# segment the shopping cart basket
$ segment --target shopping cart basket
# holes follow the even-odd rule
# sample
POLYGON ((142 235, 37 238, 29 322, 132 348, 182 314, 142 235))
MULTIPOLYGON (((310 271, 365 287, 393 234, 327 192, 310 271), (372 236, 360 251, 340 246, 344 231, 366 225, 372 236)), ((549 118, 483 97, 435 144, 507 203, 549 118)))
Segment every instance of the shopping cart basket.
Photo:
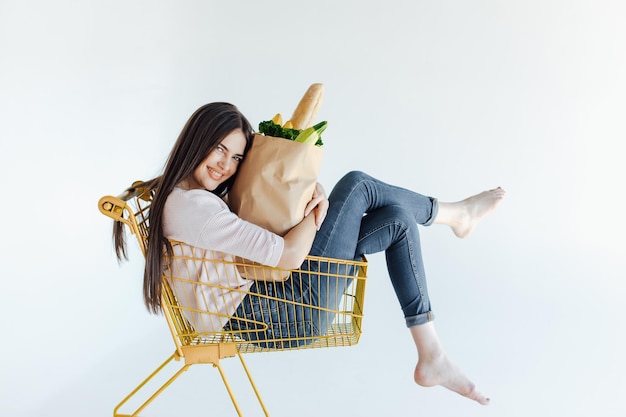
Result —
MULTIPOLYGON (((175 344, 175 352, 114 408, 114 417, 136 416, 188 368, 196 364, 210 364, 217 368, 238 415, 242 413, 220 363, 221 359, 238 356, 265 416, 269 415, 242 355, 246 353, 272 352, 356 345, 360 339, 367 266, 367 260, 354 261, 308 256, 300 269, 290 271, 289 280, 269 284, 260 281, 279 270, 222 254, 218 255, 182 242, 170 241, 173 249, 172 254, 165 256, 166 268, 164 274, 161 299, 162 310, 175 344), (207 305, 226 305, 246 299, 247 294, 259 298, 260 302, 272 300, 277 301, 285 313, 299 318, 300 326, 283 328, 270 317, 265 317, 262 322, 222 311, 209 311, 207 305), (142 390, 151 379, 162 371, 172 360, 183 361, 182 367, 152 394, 131 414, 120 413, 121 407, 142 390), (317 294, 312 300, 318 299, 320 290, 326 292, 326 299, 335 300, 321 307, 307 301, 307 295, 277 299, 267 287, 292 285, 296 279, 301 281, 297 288, 308 288, 307 294, 317 294), (236 271, 247 277, 254 277, 258 284, 255 293, 242 289, 234 289, 227 284, 238 275, 236 271), (282 331, 273 332, 277 328, 282 331)), ((154 184, 138 181, 118 197, 108 196, 102 197, 99 202, 100 211, 114 220, 114 232, 119 239, 125 232, 125 226, 136 237, 140 248, 145 256, 148 242, 150 205, 155 192, 154 184)), ((283 294, 288 294, 287 288, 283 288, 283 294)))

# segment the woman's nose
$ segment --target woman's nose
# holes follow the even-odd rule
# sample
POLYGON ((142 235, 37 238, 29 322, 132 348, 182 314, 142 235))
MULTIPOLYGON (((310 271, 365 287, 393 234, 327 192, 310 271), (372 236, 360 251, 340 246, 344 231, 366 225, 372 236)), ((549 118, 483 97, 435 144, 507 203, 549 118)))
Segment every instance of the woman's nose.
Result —
POLYGON ((227 156, 223 156, 218 163, 224 170, 226 170, 230 168, 230 158, 227 156))

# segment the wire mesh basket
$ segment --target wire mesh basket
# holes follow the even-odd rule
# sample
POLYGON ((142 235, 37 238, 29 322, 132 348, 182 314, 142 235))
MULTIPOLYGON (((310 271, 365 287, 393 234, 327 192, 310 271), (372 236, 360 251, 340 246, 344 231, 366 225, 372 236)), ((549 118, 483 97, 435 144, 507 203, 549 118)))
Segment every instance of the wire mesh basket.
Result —
POLYGON ((290 271, 290 275, 283 281, 263 280, 272 277, 273 269, 191 246, 181 242, 172 242, 174 255, 167 257, 168 267, 165 274, 168 285, 164 306, 172 316, 178 317, 174 330, 180 345, 229 341, 236 342, 239 351, 249 353, 253 352, 302 349, 353 345, 357 343, 361 334, 366 263, 362 261, 350 261, 308 256, 300 269, 290 271), (258 277, 252 287, 236 287, 240 280, 239 270, 245 270, 247 276, 258 277))

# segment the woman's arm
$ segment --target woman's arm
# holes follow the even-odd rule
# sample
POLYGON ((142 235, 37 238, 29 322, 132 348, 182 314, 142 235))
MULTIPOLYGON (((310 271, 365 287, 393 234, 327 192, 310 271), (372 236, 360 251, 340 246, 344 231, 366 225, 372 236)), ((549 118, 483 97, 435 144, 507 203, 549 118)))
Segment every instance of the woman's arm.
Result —
POLYGON ((299 268, 310 250, 314 239, 317 228, 315 222, 315 216, 312 214, 307 216, 297 225, 292 228, 284 237, 284 248, 277 266, 279 268, 289 270, 299 268))
POLYGON ((325 217, 329 204, 322 186, 318 183, 310 201, 305 209, 305 215, 304 219, 284 236, 284 248, 277 267, 283 269, 292 269, 299 268, 310 251, 316 232, 321 225, 325 217))
POLYGON ((329 202, 326 196, 325 191, 321 184, 317 183, 311 201, 307 205, 305 209, 305 216, 308 216, 309 213, 315 209, 315 222, 318 230, 319 230, 326 216, 329 205, 329 202))

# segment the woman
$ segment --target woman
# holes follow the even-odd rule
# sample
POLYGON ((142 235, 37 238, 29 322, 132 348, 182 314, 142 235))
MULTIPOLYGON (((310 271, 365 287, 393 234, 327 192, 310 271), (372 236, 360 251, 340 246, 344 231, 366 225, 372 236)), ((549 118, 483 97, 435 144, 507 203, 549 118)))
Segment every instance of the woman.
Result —
MULTIPOLYGON (((485 405, 490 402, 447 357, 435 331, 421 255, 418 225, 444 224, 450 227, 457 237, 462 238, 470 234, 477 223, 494 209, 504 196, 504 190, 498 188, 475 195, 459 202, 447 203, 381 182, 361 172, 350 172, 341 179, 327 199, 323 188, 318 184, 305 211, 305 218, 282 237, 242 220, 229 210, 226 201, 228 191, 236 175, 238 166, 250 148, 253 135, 251 125, 235 106, 227 103, 212 103, 199 108, 187 122, 171 152, 162 176, 158 178, 158 190, 153 200, 150 213, 150 231, 144 279, 144 298, 149 311, 159 311, 164 246, 172 251, 167 239, 179 240, 199 248, 242 257, 267 265, 285 269, 299 268, 308 254, 343 259, 357 259, 362 255, 385 251, 389 274, 418 353, 418 361, 414 371, 414 380, 421 386, 440 385, 485 405)), ((240 277, 233 285, 254 291, 266 291, 270 283, 249 281, 240 277)), ((253 314, 254 297, 245 297, 234 314, 240 318, 253 314)), ((240 326, 240 322, 232 320, 225 324, 227 329, 240 326)), ((276 285, 277 297, 286 297, 276 285)))

